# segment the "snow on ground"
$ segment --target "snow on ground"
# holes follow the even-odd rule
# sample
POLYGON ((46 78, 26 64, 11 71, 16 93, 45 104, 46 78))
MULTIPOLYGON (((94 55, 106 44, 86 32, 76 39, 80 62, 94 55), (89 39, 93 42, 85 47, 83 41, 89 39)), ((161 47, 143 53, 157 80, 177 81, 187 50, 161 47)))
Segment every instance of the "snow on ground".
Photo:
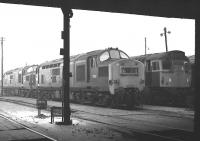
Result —
MULTIPOLYGON (((27 107, 11 103, 3 102, 1 100, 0 105, 0 113, 2 113, 18 121, 35 130, 51 137, 60 141, 87 141, 118 141, 125 140, 129 141, 137 140, 130 137, 125 136, 115 130, 115 131, 102 124, 89 121, 87 121, 75 118, 72 118, 73 124, 71 125, 61 125, 51 124, 50 121, 50 113, 47 111, 43 111, 42 109, 41 114, 44 116, 38 117, 38 110, 34 108, 27 107)), ((56 118, 55 117, 55 121, 61 121, 60 117, 56 118)))

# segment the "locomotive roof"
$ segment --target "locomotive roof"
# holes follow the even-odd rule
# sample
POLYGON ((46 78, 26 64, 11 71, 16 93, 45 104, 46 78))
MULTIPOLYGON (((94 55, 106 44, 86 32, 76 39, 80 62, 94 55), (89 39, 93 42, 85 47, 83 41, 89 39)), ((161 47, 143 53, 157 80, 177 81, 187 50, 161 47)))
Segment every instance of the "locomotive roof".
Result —
POLYGON ((38 67, 38 65, 34 65, 36 64, 32 65, 26 66, 22 69, 25 70, 27 70, 32 67, 38 67))
POLYGON ((57 63, 63 61, 63 58, 58 58, 60 59, 50 60, 52 61, 47 61, 39 65, 40 66, 42 66, 50 64, 57 63))
MULTIPOLYGON (((63 58, 58 58, 60 59, 50 60, 52 61, 47 61, 39 65, 39 66, 43 66, 56 63, 63 62, 63 58)), ((75 59, 81 55, 80 54, 76 55, 70 56, 70 61, 71 61, 75 59)))
POLYGON ((13 73, 11 72, 14 72, 18 70, 22 70, 24 68, 22 67, 18 68, 16 68, 8 71, 3 74, 6 75, 13 73))
MULTIPOLYGON (((97 55, 97 56, 104 52, 105 51, 111 49, 117 49, 115 48, 108 48, 106 49, 100 50, 96 50, 89 52, 81 54, 70 56, 70 61, 73 61, 78 59, 79 60, 83 60, 87 58, 88 56, 92 56, 97 55)), ((59 58, 61 59, 56 59, 51 61, 47 61, 39 65, 40 66, 42 66, 55 63, 62 62, 63 60, 63 58, 59 58)))
POLYGON ((122 51, 117 48, 111 48, 113 47, 109 48, 108 48, 100 50, 96 50, 82 54, 79 55, 76 59, 80 60, 84 60, 85 59, 89 56, 93 56, 97 55, 97 56, 104 52, 104 51, 109 50, 113 50, 111 49, 122 51))
POLYGON ((145 59, 148 60, 158 60, 156 59, 160 60, 164 60, 168 59, 173 60, 184 60, 188 61, 188 58, 186 57, 184 52, 183 51, 176 50, 172 51, 164 52, 161 53, 147 54, 145 58, 145 55, 137 56, 132 58, 142 61, 143 63, 145 59))
POLYGON ((82 60, 88 57, 89 56, 100 55, 103 51, 108 50, 106 49, 104 50, 97 50, 89 52, 82 54, 81 53, 79 57, 77 57, 77 59, 82 60))

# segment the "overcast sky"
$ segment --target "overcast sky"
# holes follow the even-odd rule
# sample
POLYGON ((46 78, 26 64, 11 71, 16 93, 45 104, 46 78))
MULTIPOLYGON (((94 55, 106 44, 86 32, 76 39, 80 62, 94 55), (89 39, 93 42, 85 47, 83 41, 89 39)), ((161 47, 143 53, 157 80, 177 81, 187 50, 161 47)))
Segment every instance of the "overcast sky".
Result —
MULTIPOLYGON (((71 43, 70 54, 73 55, 99 49, 104 49, 110 47, 117 47, 125 52, 130 56, 142 55, 145 51, 145 47, 144 38, 147 37, 147 46, 149 49, 147 53, 165 52, 165 46, 164 37, 159 36, 165 26, 172 33, 168 35, 168 50, 182 50, 188 55, 193 55, 195 47, 195 21, 190 19, 186 19, 166 18, 146 16, 101 12, 77 10, 73 10, 74 15, 71 21, 71 37, 70 41, 71 43)), ((43 63, 45 61, 63 57, 58 53, 63 46, 63 41, 61 38, 61 32, 63 29, 63 18, 62 11, 57 8, 53 8, 30 6, 4 4, 0 4, 0 37, 5 37, 4 46, 4 72, 8 70, 27 65, 43 63)))

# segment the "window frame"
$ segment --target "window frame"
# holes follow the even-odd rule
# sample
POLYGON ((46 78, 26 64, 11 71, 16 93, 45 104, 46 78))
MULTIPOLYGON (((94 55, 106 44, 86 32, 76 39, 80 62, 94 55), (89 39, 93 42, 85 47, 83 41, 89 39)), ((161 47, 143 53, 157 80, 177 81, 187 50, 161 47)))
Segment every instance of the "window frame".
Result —
POLYGON ((122 59, 129 59, 129 57, 125 52, 121 51, 119 51, 120 57, 122 59), (121 54, 125 55, 126 57, 127 58, 123 58, 121 54))
MULTIPOLYGON (((109 50, 108 52, 107 50, 103 52, 99 57, 100 62, 103 62, 109 59, 110 57, 110 55, 109 50), (103 58, 103 60, 101 59, 102 57, 106 52, 108 56, 108 58, 103 58)), ((107 56, 106 55, 106 57, 107 57, 107 56)))
POLYGON ((154 60, 156 61, 151 61, 151 67, 152 71, 159 71, 161 69, 160 66, 160 61, 158 60, 154 60), (156 69, 154 69, 154 65, 152 64, 157 64, 155 65, 156 69))

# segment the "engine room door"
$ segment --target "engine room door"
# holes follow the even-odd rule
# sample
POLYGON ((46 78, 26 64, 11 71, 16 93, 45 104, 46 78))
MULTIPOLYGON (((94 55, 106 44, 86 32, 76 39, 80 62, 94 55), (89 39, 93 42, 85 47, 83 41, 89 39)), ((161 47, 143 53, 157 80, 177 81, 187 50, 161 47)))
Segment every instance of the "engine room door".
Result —
POLYGON ((97 70, 98 72, 97 67, 97 57, 95 56, 90 56, 89 58, 88 56, 87 63, 87 82, 91 82, 95 79, 97 78, 97 70))

